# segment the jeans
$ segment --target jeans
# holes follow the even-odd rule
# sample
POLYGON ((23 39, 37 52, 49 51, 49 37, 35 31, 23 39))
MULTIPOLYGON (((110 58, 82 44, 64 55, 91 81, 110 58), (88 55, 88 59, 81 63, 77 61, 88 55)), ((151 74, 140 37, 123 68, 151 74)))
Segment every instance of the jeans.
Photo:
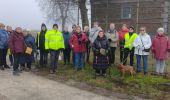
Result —
POLYGON ((141 56, 143 58, 144 72, 147 73, 148 71, 148 55, 136 55, 137 61, 137 70, 139 73, 142 69, 141 68, 141 56))
POLYGON ((124 50, 124 57, 123 62, 124 60, 123 64, 126 65, 127 63, 128 56, 130 53, 130 66, 133 66, 134 62, 134 48, 131 49, 133 50, 125 49, 124 50))
POLYGON ((57 67, 59 57, 60 51, 61 50, 56 50, 58 51, 51 50, 50 53, 50 58, 51 62, 50 63, 51 69, 54 73, 57 67))
POLYGON ((163 74, 164 73, 165 65, 165 60, 162 60, 156 59, 156 72, 159 73, 163 74))
POLYGON ((63 50, 64 60, 65 65, 67 62, 70 63, 70 57, 71 49, 69 48, 67 48, 63 50))
POLYGON ((75 68, 78 69, 82 69, 84 66, 84 56, 85 58, 84 53, 74 53, 75 55, 75 68))
POLYGON ((7 65, 6 58, 7 53, 7 49, 0 49, 0 67, 5 66, 7 65))
POLYGON ((40 65, 43 66, 43 65, 47 65, 48 56, 48 52, 44 50, 40 50, 40 65))
POLYGON ((20 60, 23 54, 19 53, 17 53, 12 56, 14 56, 14 60, 13 71, 17 71, 19 66, 20 60))
POLYGON ((110 52, 109 59, 111 64, 114 64, 115 62, 115 55, 116 47, 111 47, 110 49, 111 51, 110 52))

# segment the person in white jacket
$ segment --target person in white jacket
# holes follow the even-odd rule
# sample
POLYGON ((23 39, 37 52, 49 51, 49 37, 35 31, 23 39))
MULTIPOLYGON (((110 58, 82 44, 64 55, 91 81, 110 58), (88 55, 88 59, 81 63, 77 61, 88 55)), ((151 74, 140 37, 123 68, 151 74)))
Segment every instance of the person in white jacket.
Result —
POLYGON ((141 27, 140 30, 140 32, 136 39, 135 38, 134 45, 135 49, 135 53, 137 60, 137 70, 135 71, 140 72, 141 72, 142 68, 141 70, 141 58, 143 59, 144 69, 144 74, 147 75, 148 71, 148 56, 150 51, 151 45, 152 45, 150 36, 146 33, 146 27, 141 27))
POLYGON ((93 27, 90 32, 89 37, 89 39, 91 43, 92 45, 96 39, 98 35, 99 31, 103 30, 101 29, 103 28, 99 27, 99 23, 96 21, 95 23, 94 21, 93 27))

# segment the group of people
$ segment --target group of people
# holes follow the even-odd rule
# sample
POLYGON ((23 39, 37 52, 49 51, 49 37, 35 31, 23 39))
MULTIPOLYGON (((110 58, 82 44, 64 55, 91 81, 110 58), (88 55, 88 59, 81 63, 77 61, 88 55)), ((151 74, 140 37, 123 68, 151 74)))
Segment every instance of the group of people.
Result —
POLYGON ((158 28, 157 32, 152 40, 145 27, 140 27, 140 32, 138 33, 135 32, 135 28, 132 26, 129 27, 125 24, 123 24, 121 30, 117 31, 114 23, 110 23, 110 28, 106 32, 100 27, 98 22, 94 22, 92 30, 86 25, 83 30, 79 25, 72 25, 72 32, 68 32, 68 27, 65 27, 62 32, 58 30, 58 25, 54 24, 51 30, 48 30, 45 24, 42 24, 41 31, 37 33, 37 38, 35 39, 32 35, 29 29, 23 30, 18 26, 14 31, 9 25, 5 30, 5 25, 2 23, 0 23, 0 69, 4 71, 4 68, 11 68, 7 65, 6 60, 7 52, 10 52, 9 56, 10 62, 13 67, 13 74, 18 75, 21 71, 26 69, 31 70, 31 64, 35 61, 34 57, 34 53, 37 53, 38 49, 40 52, 40 60, 39 64, 41 68, 42 67, 48 66, 48 54, 50 54, 50 73, 55 75, 58 64, 59 56, 62 51, 64 58, 64 65, 70 64, 70 60, 72 57, 72 62, 74 70, 78 71, 84 69, 85 64, 90 64, 90 53, 92 50, 93 60, 93 68, 95 69, 96 75, 106 75, 106 71, 109 66, 114 66, 115 64, 116 49, 120 47, 120 61, 123 65, 127 65, 128 55, 130 58, 130 66, 134 66, 134 55, 136 55, 136 61, 137 65, 136 72, 141 72, 142 70, 141 57, 143 60, 144 74, 147 75, 148 73, 148 57, 151 51, 156 61, 156 74, 163 74, 165 69, 165 62, 168 57, 168 52, 170 52, 170 41, 168 37, 165 33, 163 28, 158 28), (19 65, 21 67, 19 70, 19 65))

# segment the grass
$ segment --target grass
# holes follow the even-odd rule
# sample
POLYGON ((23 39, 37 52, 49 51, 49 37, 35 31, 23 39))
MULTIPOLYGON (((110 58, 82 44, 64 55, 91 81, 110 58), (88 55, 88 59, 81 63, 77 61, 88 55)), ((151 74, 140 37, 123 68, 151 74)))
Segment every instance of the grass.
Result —
MULTIPOLYGON (((143 73, 139 73, 139 74, 133 77, 127 74, 123 79, 115 66, 110 68, 111 72, 111 77, 105 77, 107 78, 99 77, 95 78, 97 79, 92 78, 94 77, 94 71, 91 65, 86 65, 85 69, 81 71, 75 71, 73 70, 71 65, 63 66, 63 61, 60 61, 59 63, 58 72, 56 78, 65 82, 69 81, 70 80, 75 80, 73 81, 84 83, 92 87, 100 88, 105 89, 111 92, 125 93, 131 95, 138 96, 143 98, 162 99, 167 100, 165 99, 170 99, 170 94, 169 96, 170 91, 159 90, 159 84, 168 83, 170 83, 170 79, 166 79, 161 76, 155 76, 147 75, 149 76, 144 76, 143 73)), ((49 68, 41 68, 40 71, 39 71, 42 76, 47 76, 49 73, 49 68)), ((154 61, 151 56, 149 59, 149 71, 153 71, 154 70, 153 66, 154 61)), ((116 61, 119 61, 119 59, 120 58, 116 57, 116 61)), ((166 64, 168 65, 169 68, 169 63, 169 62, 166 64)), ((118 64, 118 62, 116 62, 116 66, 118 64)), ((170 71, 170 69, 168 68, 167 70, 170 71)), ((92 57, 91 60, 92 62, 92 57)))

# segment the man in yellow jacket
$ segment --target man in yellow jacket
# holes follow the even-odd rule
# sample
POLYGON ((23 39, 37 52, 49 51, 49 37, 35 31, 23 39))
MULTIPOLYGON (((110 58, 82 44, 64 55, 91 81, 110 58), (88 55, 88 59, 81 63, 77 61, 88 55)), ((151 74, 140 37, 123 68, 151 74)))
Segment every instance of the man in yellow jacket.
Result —
POLYGON ((130 52, 130 65, 133 66, 134 60, 134 48, 133 43, 135 39, 137 36, 137 34, 133 31, 135 30, 133 26, 132 25, 129 29, 129 32, 125 34, 125 42, 124 49, 125 49, 124 53, 124 57, 122 58, 124 58, 122 63, 125 65, 126 65, 128 56, 130 52))
POLYGON ((51 68, 50 67, 50 72, 51 74, 55 74, 58 61, 59 55, 61 50, 65 48, 64 43, 64 39, 62 33, 58 30, 58 26, 59 25, 55 24, 53 25, 53 29, 48 31, 47 32, 45 36, 45 49, 50 51, 50 62, 51 60, 50 64, 51 68))

